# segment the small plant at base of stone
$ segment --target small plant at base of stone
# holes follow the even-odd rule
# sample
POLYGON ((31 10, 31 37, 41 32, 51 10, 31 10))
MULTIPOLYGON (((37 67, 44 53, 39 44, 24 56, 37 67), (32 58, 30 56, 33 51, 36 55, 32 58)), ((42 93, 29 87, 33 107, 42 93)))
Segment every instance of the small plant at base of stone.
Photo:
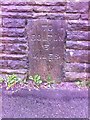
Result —
POLYGON ((10 75, 9 76, 8 74, 6 83, 7 85, 7 89, 9 89, 14 86, 18 83, 22 82, 21 81, 21 79, 14 74, 10 75))
POLYGON ((88 87, 89 89, 90 85, 90 80, 86 81, 87 80, 83 80, 83 81, 79 79, 77 79, 75 83, 78 87, 88 87))
POLYGON ((48 85, 49 85, 50 88, 51 84, 54 84, 55 82, 52 78, 52 76, 50 75, 48 75, 46 80, 48 85))
MULTIPOLYGON (((47 80, 42 80, 40 75, 37 74, 33 76, 30 76, 29 79, 25 80, 27 79, 22 79, 17 76, 18 75, 13 74, 11 75, 7 75, 6 78, 4 78, 0 77, 0 88, 3 88, 3 86, 6 90, 11 92, 12 93, 16 92, 22 89, 23 88, 27 88, 29 90, 35 89, 38 90, 41 88, 49 88, 47 87, 51 88, 50 87, 52 88, 52 84, 53 84, 57 83, 52 79, 51 75, 48 75, 46 79, 47 80)), ((88 81, 84 81, 86 80, 82 81, 78 79, 75 83, 78 87, 90 87, 90 80, 88 81)))
POLYGON ((24 81, 16 75, 14 74, 10 75, 6 75, 6 78, 0 78, 0 79, 1 88, 5 87, 4 88, 8 91, 12 93, 16 92, 22 88, 23 87, 21 87, 23 83, 24 85, 24 81), (5 86, 2 85, 3 83, 4 85, 5 86), (19 85, 19 87, 16 86, 19 85), (20 85, 21 85, 21 86, 20 87, 20 85))
POLYGON ((43 81, 41 80, 41 76, 37 74, 33 76, 30 76, 29 79, 33 81, 34 81, 36 85, 40 85, 43 81))
POLYGON ((4 81, 4 79, 0 77, 0 83, 1 85, 4 81))

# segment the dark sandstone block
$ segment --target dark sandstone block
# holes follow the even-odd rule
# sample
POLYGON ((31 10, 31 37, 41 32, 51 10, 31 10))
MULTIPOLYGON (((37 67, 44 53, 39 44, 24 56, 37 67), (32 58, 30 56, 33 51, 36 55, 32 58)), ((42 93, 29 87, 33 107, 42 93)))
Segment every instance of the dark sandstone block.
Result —
POLYGON ((90 41, 66 41, 66 48, 72 49, 76 49, 77 51, 77 49, 82 50, 90 50, 89 43, 90 45, 90 41))
POLYGON ((3 25, 1 26, 6 27, 10 28, 9 27, 13 28, 17 28, 18 26, 18 28, 25 27, 25 19, 17 19, 13 18, 15 19, 7 18, 3 18, 2 21, 3 25))
POLYGON ((1 7, 3 12, 64 12, 65 10, 65 6, 29 6, 25 5, 27 6, 22 7, 24 6, 8 6, 10 7, 6 6, 3 6, 1 7))
POLYGON ((90 59, 90 51, 88 50, 79 50, 67 49, 66 52, 66 62, 71 62, 84 63, 89 63, 90 59))
POLYGON ((8 60, 6 61, 1 59, 0 62, 0 67, 2 70, 3 66, 7 68, 8 60))
POLYGON ((65 72, 65 75, 66 81, 74 81, 78 79, 83 80, 89 80, 90 78, 90 74, 85 72, 65 72))
MULTIPOLYGON (((30 17, 32 18, 39 19, 37 18, 41 19, 39 18, 43 19, 41 18, 46 19, 44 18, 51 19, 56 19, 65 20, 65 15, 62 13, 57 13, 59 14, 55 13, 49 13, 51 12, 45 13, 47 12, 43 13, 44 12, 40 13, 33 13, 32 17, 30 17)), ((28 17, 31 18, 29 17, 30 16, 25 16, 28 18, 28 17)))
POLYGON ((52 6, 56 5, 57 6, 65 6, 66 4, 66 0, 59 0, 61 1, 57 0, 56 1, 50 0, 50 2, 47 0, 43 1, 43 0, 38 1, 34 0, 26 1, 18 1, 20 0, 17 1, 13 0, 15 1, 11 1, 7 0, 7 1, 0 0, 0 5, 21 5, 19 6, 24 5, 22 6, 27 5, 41 5, 52 6))
POLYGON ((67 11, 65 12, 75 13, 77 12, 80 13, 78 12, 83 13, 87 13, 89 9, 89 3, 87 2, 68 2, 67 5, 67 11))
POLYGON ((27 61, 28 58, 27 55, 23 55, 11 54, 0 54, 0 60, 20 60, 27 61))
POLYGON ((90 64, 82 63, 65 63, 65 71, 68 72, 88 72, 89 74, 90 70, 90 64))
POLYGON ((63 14, 57 13, 59 14, 55 13, 48 13, 47 15, 46 13, 46 18, 49 19, 56 19, 65 20, 65 15, 63 14))
POLYGON ((64 12, 65 11, 65 7, 61 6, 48 6, 50 7, 46 6, 35 6, 37 7, 33 7, 33 11, 36 12, 52 12, 50 13, 55 12, 64 12))
POLYGON ((82 21, 78 20, 74 21, 76 20, 71 20, 69 21, 68 22, 68 28, 67 29, 71 31, 78 31, 76 30, 85 31, 90 31, 90 26, 89 21, 87 21, 83 20, 85 21, 80 20, 82 21))
POLYGON ((8 12, 8 15, 7 12, 2 12, 1 16, 3 17, 1 18, 7 18, 5 17, 9 18, 13 18, 17 19, 15 18, 19 19, 23 18, 21 19, 30 18, 35 18, 33 19, 41 18, 54 19, 58 19, 65 20, 65 15, 62 13, 57 13, 59 14, 52 12, 54 13, 47 12, 43 12, 39 13, 38 11, 38 13, 32 12, 34 13, 28 12, 8 12))
POLYGON ((90 38, 90 32, 80 31, 67 31, 67 40, 88 40, 89 42, 90 38))
POLYGON ((26 54, 27 52, 27 45, 25 44, 2 44, 2 48, 3 47, 2 53, 15 54, 26 54))
MULTIPOLYGON (((0 16, 0 27, 2 27, 2 18, 0 16)), ((1 12, 1 11, 0 10, 0 12, 1 12)))
POLYGON ((20 43, 24 44, 28 42, 27 41, 26 37, 21 37, 23 38, 19 37, 0 37, 0 41, 3 43, 9 43, 13 44, 16 43, 20 43))
POLYGON ((25 29, 15 28, 1 28, 0 33, 1 31, 1 36, 4 37, 24 37, 25 35, 25 29))
POLYGON ((28 64, 27 61, 16 61, 10 60, 12 61, 8 61, 8 68, 15 69, 22 69, 20 68, 24 69, 27 69, 28 68, 28 64))
POLYGON ((81 19, 84 20, 89 20, 89 14, 81 14, 81 19))
POLYGON ((4 47, 1 43, 0 46, 0 52, 1 54, 4 49, 4 47))
POLYGON ((7 12, 3 12, 0 14, 2 17, 3 18, 7 18, 5 17, 10 18, 16 18, 14 19, 19 18, 17 19, 24 18, 22 19, 29 18, 33 18, 33 13, 23 12, 22 13, 18 12, 8 12, 8 15, 7 12))
POLYGON ((10 5, 12 6, 7 7, 9 6, 1 6, 3 12, 33 12, 33 8, 36 6, 30 6, 24 5, 26 6, 22 6, 10 5))
POLYGON ((42 5, 53 6, 65 6, 66 5, 66 1, 64 0, 55 0, 57 1, 49 0, 51 1, 45 0, 46 1, 40 0, 42 1, 36 1, 34 2, 38 5, 42 5))
POLYGON ((55 20, 39 19, 41 20, 38 19, 34 20, 29 20, 27 26, 27 31, 29 46, 29 71, 31 75, 38 74, 40 74, 43 79, 47 79, 45 78, 50 74, 54 80, 59 80, 63 78, 63 69, 64 47, 65 29, 65 21, 61 20, 55 20))
POLYGON ((0 69, 0 74, 14 74, 12 73, 17 74, 24 74, 24 76, 27 72, 27 69, 15 69, 17 70, 13 69, 0 69))
POLYGON ((80 13, 75 14, 73 13, 67 13, 65 16, 66 19, 69 20, 78 20, 80 17, 80 13))
POLYGON ((27 61, 13 60, 0 60, 0 68, 5 69, 27 69, 28 68, 28 64, 27 61))

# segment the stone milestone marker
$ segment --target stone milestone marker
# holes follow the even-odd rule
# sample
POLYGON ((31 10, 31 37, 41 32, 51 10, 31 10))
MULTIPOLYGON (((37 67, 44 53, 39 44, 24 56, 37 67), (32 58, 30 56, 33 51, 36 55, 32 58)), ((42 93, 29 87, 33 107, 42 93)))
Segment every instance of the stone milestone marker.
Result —
POLYGON ((63 72, 64 56, 64 51, 65 27, 65 21, 63 20, 57 20, 39 19, 36 19, 32 20, 28 20, 27 29, 26 27, 28 40, 29 46, 29 56, 28 54, 29 60, 29 74, 32 75, 38 74, 43 78, 41 79, 45 79, 49 76, 51 76, 52 79, 58 81, 62 80, 63 76, 63 72))

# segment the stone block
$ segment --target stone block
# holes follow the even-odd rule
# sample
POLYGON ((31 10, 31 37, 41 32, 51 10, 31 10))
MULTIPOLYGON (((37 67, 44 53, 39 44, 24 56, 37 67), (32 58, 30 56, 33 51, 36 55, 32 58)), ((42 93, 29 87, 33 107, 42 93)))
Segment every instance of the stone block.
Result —
POLYGON ((89 9, 89 3, 87 2, 68 2, 67 5, 67 11, 65 12, 70 13, 87 13, 89 9))
POLYGON ((4 47, 1 43, 0 45, 0 53, 2 53, 4 49, 4 47))
POLYGON ((83 72, 65 72, 65 75, 66 81, 74 81, 78 79, 81 80, 89 80, 89 76, 90 78, 89 73, 83 72))
POLYGON ((68 72, 88 72, 89 74, 90 70, 90 64, 82 63, 65 63, 65 71, 68 72))
POLYGON ((84 40, 87 41, 85 40, 89 41, 90 39, 90 32, 80 31, 67 31, 67 40, 77 40, 75 41, 80 40, 84 40))
POLYGON ((68 21, 68 30, 73 31, 79 31, 77 30, 82 31, 90 31, 90 26, 89 21, 87 21, 83 20, 85 21, 80 20, 82 21, 78 20, 72 20, 68 21))
POLYGON ((27 31, 29 46, 29 71, 31 74, 32 75, 36 74, 40 74, 43 80, 44 78, 44 80, 48 77, 49 73, 53 80, 60 81, 63 77, 63 67, 64 47, 65 29, 65 21, 63 20, 52 20, 42 19, 38 19, 36 20, 29 20, 27 26, 27 31))
POLYGON ((7 18, 3 18, 2 20, 3 26, 2 24, 3 27, 12 28, 20 28, 25 27, 25 19, 17 19, 13 18, 15 19, 7 18))
POLYGON ((66 41, 66 48, 73 49, 75 49, 78 50, 76 49, 81 50, 90 50, 89 43, 90 45, 90 41, 66 41))
POLYGON ((40 0, 41 1, 35 0, 26 0, 24 1, 20 0, 16 1, 16 0, 11 1, 13 0, 8 0, 6 1, 0 0, 0 5, 21 5, 19 6, 23 5, 21 6, 26 5, 41 5, 52 6, 56 5, 57 6, 62 6, 66 5, 66 0, 55 0, 57 1, 49 0, 51 1, 45 0, 46 1, 40 0))
POLYGON ((24 37, 25 35, 25 29, 17 28, 1 28, 0 30, 2 38, 3 37, 24 37))
POLYGON ((20 60, 22 61, 18 60, 0 60, 0 68, 4 69, 8 69, 6 68, 11 69, 27 69, 28 65, 27 61, 24 61, 20 60))
POLYGON ((81 14, 81 19, 84 20, 89 20, 89 14, 81 14))
POLYGON ((6 6, 2 6, 2 11, 7 12, 37 12, 35 13, 40 12, 64 12, 65 10, 65 6, 33 6, 25 5, 24 7, 22 6, 8 6, 10 7, 6 6))
POLYGON ((0 37, 0 41, 3 43, 7 43, 10 44, 8 43, 13 44, 20 43, 24 44, 28 42, 27 41, 26 37, 21 37, 23 38, 19 37, 0 37))
POLYGON ((64 12, 65 11, 65 7, 63 6, 35 6, 37 7, 33 7, 33 11, 36 12, 52 12, 50 13, 55 12, 64 12))
POLYGON ((89 63, 90 59, 90 51, 88 50, 76 50, 70 49, 66 49, 66 62, 67 62, 71 63, 69 62, 76 63, 74 62, 81 63, 89 63))
POLYGON ((3 12, 0 14, 2 17, 3 18, 7 18, 5 17, 10 18, 15 18, 16 19, 17 18, 19 19, 24 18, 22 19, 29 18, 33 18, 33 13, 23 12, 8 12, 8 15, 7 12, 3 12))
POLYGON ((65 16, 67 20, 78 20, 80 17, 80 13, 75 14, 73 13, 67 13, 65 16))
POLYGON ((15 54, 26 54, 27 52, 27 45, 25 44, 19 44, 15 43, 17 44, 2 44, 3 50, 2 48, 2 53, 15 54))
POLYGON ((4 74, 14 74, 12 73, 17 74, 26 74, 27 70, 28 69, 17 69, 19 70, 11 69, 0 69, 0 75, 1 73, 4 74))
POLYGON ((3 60, 18 60, 22 61, 20 60, 27 61, 28 57, 27 59, 27 55, 23 55, 11 54, 0 54, 0 59, 3 60))

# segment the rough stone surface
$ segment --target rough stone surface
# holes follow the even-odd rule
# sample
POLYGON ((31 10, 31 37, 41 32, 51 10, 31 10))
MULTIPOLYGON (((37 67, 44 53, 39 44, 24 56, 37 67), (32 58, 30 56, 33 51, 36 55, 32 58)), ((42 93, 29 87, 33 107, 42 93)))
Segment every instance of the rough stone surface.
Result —
POLYGON ((66 60, 67 62, 71 62, 84 63, 89 63, 90 59, 90 56, 89 58, 90 54, 90 51, 86 50, 88 51, 84 50, 71 50, 67 49, 66 52, 66 60))
POLYGON ((66 19, 69 20, 78 20, 80 17, 80 13, 75 14, 69 13, 66 14, 66 19))
MULTIPOLYGON (((2 27, 2 18, 0 16, 0 27, 2 27)), ((1 13, 1 9, 0 11, 1 13)))
POLYGON ((1 47, 3 48, 0 48, 0 51, 3 53, 16 54, 26 54, 27 52, 27 45, 25 44, 2 44, 1 47))
POLYGON ((66 47, 70 49, 75 49, 78 50, 76 49, 81 50, 90 50, 90 46, 89 48, 90 41, 66 41, 66 47))
POLYGON ((15 28, 4 28, 0 29, 1 34, 2 32, 2 37, 24 37, 25 35, 25 30, 23 29, 17 28, 19 29, 15 28))
POLYGON ((84 40, 82 41, 87 40, 89 41, 89 38, 90 32, 80 31, 68 31, 67 34, 67 40, 77 40, 75 41, 80 40, 84 40))
POLYGON ((67 5, 67 12, 73 13, 77 13, 75 12, 80 13, 87 13, 89 9, 89 5, 88 2, 68 2, 67 5))
POLYGON ((30 74, 34 75, 36 73, 40 74, 43 79, 45 79, 48 75, 49 73, 52 77, 52 79, 56 80, 60 80, 60 76, 63 77, 63 66, 64 60, 63 62, 64 54, 64 47, 65 29, 65 25, 64 27, 65 21, 61 20, 52 20, 42 19, 40 20, 29 20, 27 26, 28 35, 29 47, 29 58, 30 74), (37 65, 37 69, 36 67, 37 65))
POLYGON ((2 69, 6 68, 13 69, 19 69, 26 68, 26 70, 28 66, 26 65, 28 65, 27 62, 27 61, 13 60, 0 60, 0 68, 4 68, 2 69))
POLYGON ((19 37, 1 37, 0 35, 0 40, 1 42, 6 44, 6 43, 10 44, 9 43, 11 44, 20 43, 20 44, 27 43, 27 41, 26 37, 21 37, 23 38, 19 37))
POLYGON ((19 55, 15 54, 17 55, 13 54, 0 54, 0 59, 5 60, 27 60, 27 55, 19 55))
POLYGON ((62 15, 62 12, 57 14, 57 13, 44 12, 38 13, 40 12, 34 12, 36 13, 32 12, 28 13, 30 12, 8 12, 8 14, 7 16, 7 12, 2 12, 2 14, 1 13, 0 15, 2 15, 2 19, 3 18, 7 18, 5 17, 10 18, 15 18, 20 19, 18 18, 22 19, 26 19, 24 18, 30 19, 28 18, 32 19, 31 18, 35 19, 40 18, 55 19, 62 19, 63 20, 64 19, 65 21, 65 17, 64 12, 62 15))
POLYGON ((67 63, 66 62, 65 67, 66 72, 88 72, 89 74, 90 68, 90 64, 82 63, 67 63))
POLYGON ((73 31, 79 31, 77 30, 82 31, 90 31, 90 26, 89 21, 85 21, 75 20, 77 21, 73 20, 72 21, 68 21, 68 30, 73 31))
POLYGON ((74 81, 79 79, 80 80, 90 80, 90 74, 86 72, 65 72, 66 81, 74 81))
POLYGON ((36 0, 30 0, 32 1, 28 0, 24 0, 26 1, 18 0, 16 3, 16 0, 10 1, 12 0, 7 0, 7 2, 2 0, 0 0, 0 4, 3 5, 21 5, 19 6, 23 5, 21 6, 26 5, 45 5, 54 6, 52 5, 62 6, 66 5, 66 0, 59 0, 55 1, 51 0, 50 1, 46 0, 45 1, 41 0, 40 1, 36 0))
POLYGON ((20 74, 20 73, 25 75, 27 73, 27 69, 15 69, 17 70, 11 69, 0 69, 0 73, 3 74, 14 74, 12 73, 16 74, 20 74))
POLYGON ((32 13, 28 13, 22 12, 23 13, 17 12, 8 12, 8 15, 7 12, 2 12, 0 15, 4 18, 16 18, 14 19, 19 18, 17 19, 21 18, 19 19, 24 18, 22 19, 27 18, 33 18, 33 14, 32 13))
POLYGON ((81 14, 81 19, 84 20, 89 20, 89 15, 87 14, 81 14))
POLYGON ((20 27, 18 28, 25 27, 25 19, 15 19, 7 18, 3 18, 2 21, 3 25, 2 26, 4 27, 13 28, 17 28, 20 27))
POLYGON ((2 11, 7 12, 64 12, 65 10, 65 6, 38 6, 40 7, 36 6, 23 6, 25 7, 21 6, 14 6, 6 7, 8 6, 3 6, 2 9, 2 11))

